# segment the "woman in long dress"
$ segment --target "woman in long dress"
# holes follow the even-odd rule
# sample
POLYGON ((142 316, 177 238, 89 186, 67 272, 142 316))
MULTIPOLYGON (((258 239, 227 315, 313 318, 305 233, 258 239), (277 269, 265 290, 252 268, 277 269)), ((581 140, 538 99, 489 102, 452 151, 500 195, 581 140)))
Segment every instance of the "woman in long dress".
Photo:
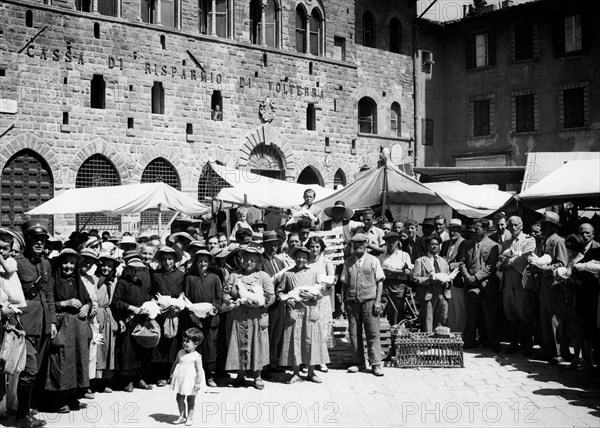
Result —
MULTIPOLYGON (((161 327, 161 337, 157 347, 154 348, 152 357, 153 375, 157 382, 157 387, 162 387, 166 385, 172 365, 176 358, 180 348, 180 341, 181 335, 180 326, 180 310, 173 307, 166 312, 157 316, 156 320, 161 327), (174 331, 174 325, 177 325, 178 332, 174 331)), ((159 294, 176 298, 180 296, 183 292, 183 283, 185 274, 176 266, 177 262, 182 259, 179 253, 170 247, 164 246, 159 249, 156 253, 156 258, 160 266, 158 270, 151 273, 152 290, 151 293, 153 297, 159 294)), ((148 261, 144 262, 148 267, 148 261)))
POLYGON ((117 283, 111 306, 114 315, 119 324, 119 332, 116 343, 116 367, 120 376, 125 383, 124 391, 133 392, 134 385, 138 388, 148 390, 153 388, 145 382, 149 375, 149 368, 153 349, 141 347, 131 335, 138 322, 143 321, 147 315, 143 313, 142 306, 144 302, 151 300, 151 281, 149 271, 138 256, 127 257, 127 264, 117 283))
POLYGON ((254 381, 254 387, 260 390, 264 389, 264 383, 261 377, 261 372, 264 367, 269 364, 269 344, 267 307, 274 301, 274 288, 270 276, 260 270, 263 260, 261 247, 250 244, 240 251, 242 266, 241 272, 233 273, 229 276, 224 300, 234 307, 228 315, 227 326, 227 332, 228 350, 225 371, 237 371, 237 377, 232 386, 241 386, 245 384, 245 372, 250 371, 254 381), (256 296, 261 295, 262 299, 248 299, 241 296, 240 291, 249 291, 256 296))
MULTIPOLYGON (((280 360, 280 366, 293 366, 293 376, 287 383, 295 383, 301 381, 299 367, 302 363, 307 366, 308 370, 307 380, 317 383, 323 382, 314 372, 314 366, 329 363, 329 357, 323 329, 323 325, 320 321, 321 317, 319 301, 324 296, 324 287, 320 287, 317 295, 303 290, 299 294, 303 301, 297 301, 292 298, 287 298, 288 312, 288 319, 284 328, 283 342, 280 360)), ((306 247, 299 246, 291 249, 289 254, 294 260, 296 264, 292 269, 284 273, 277 293, 283 301, 285 294, 299 287, 306 286, 312 287, 317 285, 317 271, 308 268, 307 263, 311 253, 306 247)))
MULTIPOLYGON (((321 323, 327 348, 332 350, 335 346, 335 340, 333 332, 333 309, 331 304, 332 300, 331 295, 335 293, 334 286, 338 279, 335 273, 335 267, 332 263, 328 263, 323 253, 326 247, 322 239, 318 237, 311 237, 307 242, 306 247, 311 253, 311 258, 308 267, 313 270, 319 275, 324 275, 329 277, 333 277, 331 281, 326 281, 324 289, 324 298, 318 300, 320 316, 319 322, 321 323)), ((324 372, 328 371, 327 365, 323 363, 319 365, 319 369, 324 372)))
POLYGON ((63 249, 57 258, 57 268, 55 272, 54 298, 57 316, 57 326, 58 332, 52 342, 48 352, 48 366, 45 389, 50 392, 53 410, 63 414, 86 407, 83 403, 79 403, 78 398, 82 390, 89 388, 89 345, 91 337, 90 329, 87 319, 92 307, 91 299, 86 289, 81 281, 77 267, 78 257, 77 253, 71 249, 63 249))
POLYGON ((97 280, 97 286, 96 295, 98 306, 98 311, 97 316, 99 333, 103 340, 97 345, 96 379, 93 379, 94 391, 109 393, 113 391, 109 386, 110 379, 114 376, 115 364, 115 357, 116 335, 118 331, 118 324, 113 316, 112 311, 110 307, 115 290, 117 280, 116 271, 119 264, 118 260, 108 252, 100 253, 98 266, 96 270, 97 280))

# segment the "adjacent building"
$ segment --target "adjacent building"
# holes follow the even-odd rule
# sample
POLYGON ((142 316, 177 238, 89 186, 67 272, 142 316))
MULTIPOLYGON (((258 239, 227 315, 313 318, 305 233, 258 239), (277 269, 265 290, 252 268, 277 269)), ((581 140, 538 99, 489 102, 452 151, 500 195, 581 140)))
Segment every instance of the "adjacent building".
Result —
POLYGON ((495 1, 478 15, 443 24, 419 20, 418 28, 417 87, 418 138, 425 147, 425 161, 417 171, 423 174, 425 180, 456 179, 472 183, 495 183, 508 190, 519 191, 528 152, 600 152, 600 32, 595 28, 594 19, 600 12, 600 2, 593 0, 539 0, 517 5, 505 0, 498 9, 495 1))
MULTIPOLYGON (((68 188, 162 181, 204 201, 214 196, 223 184, 206 165, 210 159, 277 178, 327 186, 345 185, 363 166, 375 166, 381 147, 391 147, 395 163, 414 163, 413 25, 416 5, 414 0, 347 1, 343 0, 0 0, 0 167, 2 171, 0 209, 2 226, 15 226, 25 218, 25 212, 68 188)), ((55 233, 63 236, 79 226, 113 230, 149 225, 157 220, 149 214, 128 218, 104 216, 56 216, 52 220, 55 233)))

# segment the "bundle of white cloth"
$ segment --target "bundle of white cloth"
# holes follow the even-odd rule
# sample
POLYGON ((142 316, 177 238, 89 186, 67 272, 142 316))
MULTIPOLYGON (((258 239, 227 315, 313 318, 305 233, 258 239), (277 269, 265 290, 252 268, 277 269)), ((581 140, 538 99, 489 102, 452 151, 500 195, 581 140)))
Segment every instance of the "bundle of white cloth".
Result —
POLYGON ((455 279, 458 273, 458 267, 448 274, 441 272, 432 274, 432 278, 443 283, 447 283, 450 282, 455 279))
POLYGON ((257 306, 265 306, 266 300, 261 286, 259 290, 254 290, 256 289, 252 285, 246 284, 242 281, 238 280, 236 284, 238 289, 239 297, 234 304, 238 305, 243 304, 247 304, 257 306))
POLYGON ((168 310, 173 307, 181 311, 186 308, 186 303, 184 299, 184 295, 182 294, 176 298, 170 296, 157 293, 156 297, 156 301, 159 307, 161 308, 162 312, 166 312, 168 310))

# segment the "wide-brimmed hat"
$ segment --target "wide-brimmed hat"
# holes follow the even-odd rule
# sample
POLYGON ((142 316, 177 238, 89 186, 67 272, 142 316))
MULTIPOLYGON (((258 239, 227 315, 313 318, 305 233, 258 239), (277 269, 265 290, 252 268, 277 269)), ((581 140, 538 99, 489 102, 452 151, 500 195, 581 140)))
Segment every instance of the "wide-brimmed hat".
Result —
POLYGON ((425 218, 423 221, 423 223, 418 224, 423 227, 423 226, 427 227, 427 226, 435 228, 436 225, 434 219, 432 218, 425 218))
POLYGON ((200 249, 194 253, 194 262, 195 262, 198 256, 203 255, 208 256, 211 260, 215 258, 214 257, 212 253, 207 249, 200 249))
POLYGON ((546 211, 544 214, 543 218, 538 221, 543 222, 550 223, 554 224, 559 227, 563 225, 560 223, 560 219, 559 214, 551 211, 546 211))
POLYGON ((367 235, 363 233, 357 233, 349 240, 352 242, 368 242, 369 239, 367 235))
POLYGON ((400 237, 398 233, 396 232, 387 232, 383 237, 384 240, 391 239, 400 239, 400 237))
POLYGON ((123 236, 120 241, 119 244, 119 245, 126 244, 132 244, 136 245, 137 248, 138 244, 136 240, 133 236, 127 235, 129 236, 123 236))
POLYGON ((291 258, 295 258, 295 255, 299 252, 303 252, 310 256, 311 254, 310 250, 303 246, 296 246, 289 250, 288 254, 291 258))
POLYGON ((123 261, 127 262, 130 258, 135 257, 140 257, 140 254, 138 250, 127 250, 129 251, 125 251, 122 256, 123 261))
POLYGON ((98 260, 98 257, 96 252, 90 248, 84 248, 79 251, 79 256, 81 257, 85 257, 90 258, 96 261, 98 260))
POLYGON ((114 243, 115 245, 120 242, 122 238, 122 234, 120 232, 116 231, 108 238, 108 241, 114 243))
POLYGON ((202 248, 206 248, 206 244, 204 242, 197 240, 192 240, 188 246, 188 253, 189 251, 192 255, 196 251, 202 248))
POLYGON ((460 219, 454 218, 453 219, 452 218, 447 226, 447 229, 458 229, 463 230, 466 228, 465 227, 460 219))
POLYGON ((82 247, 85 248, 91 248, 97 245, 103 244, 102 243, 101 239, 92 236, 84 243, 82 247))
POLYGON ((216 248, 210 251, 210 252, 213 257, 213 258, 218 259, 225 258, 231 253, 225 248, 216 248))
POLYGON ((239 250, 238 250, 241 255, 246 254, 244 253, 253 254, 258 254, 263 260, 264 249, 260 245, 253 242, 250 243, 244 246, 240 246, 239 250))
POLYGON ((268 227, 267 223, 266 223, 262 221, 258 221, 258 220, 253 223, 255 224, 252 224, 252 228, 255 232, 258 227, 262 227, 266 230, 268 227))
POLYGON ((262 241, 263 243, 270 242, 279 242, 279 238, 277 235, 276 231, 265 231, 262 236, 263 240, 262 241))
POLYGON ((169 235, 168 239, 170 242, 174 242, 178 239, 176 238, 183 238, 191 242, 195 240, 194 239, 189 233, 185 232, 177 232, 170 235, 169 235))
POLYGON ((124 256, 124 259, 126 266, 137 267, 141 268, 142 267, 146 267, 138 253, 135 253, 126 258, 124 256))
POLYGON ((350 218, 354 215, 354 210, 351 209, 346 207, 344 201, 339 200, 341 201, 336 201, 333 206, 327 207, 323 210, 324 214, 328 216, 328 217, 332 217, 332 213, 334 209, 339 208, 341 208, 345 210, 345 212, 344 217, 349 219, 350 218))
POLYGON ((24 249, 25 245, 24 239, 23 238, 20 233, 17 232, 7 228, 0 228, 0 231, 7 233, 12 236, 14 240, 19 242, 21 249, 24 249))
POLYGON ((98 257, 99 262, 100 261, 105 260, 109 260, 113 261, 117 264, 116 265, 120 264, 120 262, 114 255, 111 251, 103 248, 100 253, 98 257))
POLYGON ((60 252, 56 257, 57 260, 59 260, 64 257, 68 256, 72 256, 76 258, 78 257, 78 254, 74 249, 70 248, 65 248, 60 251, 60 252))
POLYGON ((179 252, 172 248, 167 246, 161 246, 157 251, 155 255, 155 259, 159 261, 160 261, 163 255, 173 255, 177 263, 178 262, 183 258, 179 252))
POLYGON ((21 230, 24 236, 31 235, 43 235, 47 238, 50 236, 49 233, 46 221, 42 219, 32 219, 25 222, 21 224, 21 230))

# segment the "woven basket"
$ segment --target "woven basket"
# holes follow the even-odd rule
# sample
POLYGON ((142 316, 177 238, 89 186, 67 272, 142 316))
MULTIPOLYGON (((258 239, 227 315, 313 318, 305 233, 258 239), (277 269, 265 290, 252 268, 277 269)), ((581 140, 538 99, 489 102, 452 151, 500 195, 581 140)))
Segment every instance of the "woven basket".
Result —
POLYGON ((148 319, 139 322, 134 328, 131 334, 136 341, 139 345, 145 348, 152 348, 157 346, 160 340, 161 336, 161 330, 159 324, 154 320, 148 319))
POLYGON ((435 336, 431 333, 416 333, 405 331, 401 331, 396 338, 396 349, 395 366, 408 368, 413 367, 464 367, 463 346, 462 338, 460 333, 451 333, 451 337, 441 337, 435 336))

